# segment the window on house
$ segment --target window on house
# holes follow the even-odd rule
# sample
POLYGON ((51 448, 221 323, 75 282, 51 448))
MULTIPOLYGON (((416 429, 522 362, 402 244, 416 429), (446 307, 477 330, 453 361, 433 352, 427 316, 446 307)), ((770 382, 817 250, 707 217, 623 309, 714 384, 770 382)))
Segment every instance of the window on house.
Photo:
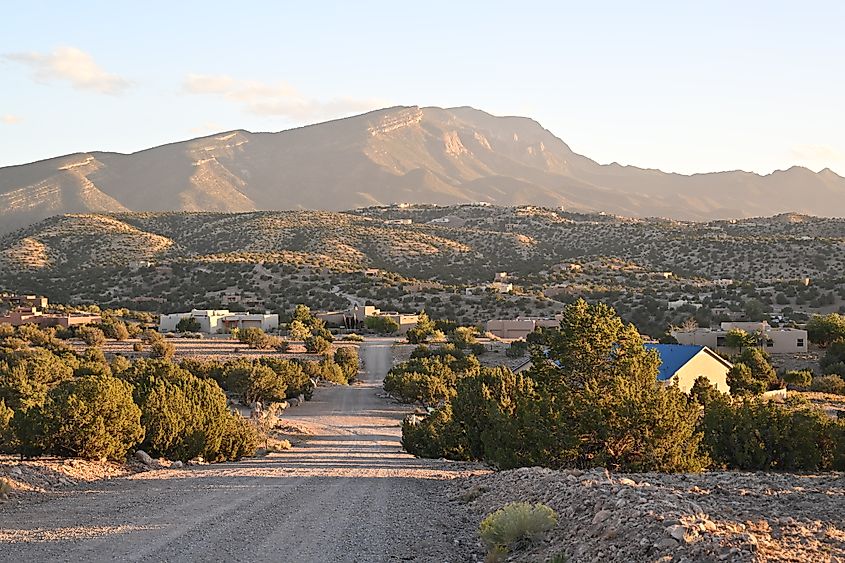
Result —
POLYGON ((804 339, 802 338, 798 338, 797 341, 797 347, 804 347, 804 339))

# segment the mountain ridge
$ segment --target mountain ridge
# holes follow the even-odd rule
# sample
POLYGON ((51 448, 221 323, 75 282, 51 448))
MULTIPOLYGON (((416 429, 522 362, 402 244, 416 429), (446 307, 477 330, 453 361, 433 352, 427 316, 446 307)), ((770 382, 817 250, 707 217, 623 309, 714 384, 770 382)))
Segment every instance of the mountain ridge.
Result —
POLYGON ((152 147, 131 153, 100 151, 81 152, 0 168, 0 232, 7 232, 53 215, 67 213, 143 211, 239 211, 301 209, 341 210, 396 202, 452 204, 486 201, 499 205, 535 204, 581 211, 599 211, 639 217, 658 216, 687 220, 703 220, 771 215, 791 211, 823 216, 845 216, 845 179, 828 169, 816 173, 799 165, 765 175, 742 171, 710 172, 688 175, 614 163, 603 165, 573 151, 566 143, 530 117, 498 116, 467 106, 452 108, 397 106, 277 132, 254 132, 238 129, 152 147))

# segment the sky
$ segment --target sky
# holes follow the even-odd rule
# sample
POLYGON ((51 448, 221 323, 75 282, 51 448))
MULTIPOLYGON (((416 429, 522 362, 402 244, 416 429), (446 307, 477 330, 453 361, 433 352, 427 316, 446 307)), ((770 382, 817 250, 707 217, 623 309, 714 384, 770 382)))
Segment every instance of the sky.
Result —
POLYGON ((0 24, 0 167, 71 153, 98 150, 128 152, 227 130, 276 131, 395 105, 472 106, 497 115, 531 116, 577 151, 601 163, 615 162, 682 173, 743 169, 764 174, 799 164, 816 171, 828 167, 845 176, 845 57, 845 2, 836 1, 582 2, 426 1, 200 2, 17 2, 2 0, 0 24))

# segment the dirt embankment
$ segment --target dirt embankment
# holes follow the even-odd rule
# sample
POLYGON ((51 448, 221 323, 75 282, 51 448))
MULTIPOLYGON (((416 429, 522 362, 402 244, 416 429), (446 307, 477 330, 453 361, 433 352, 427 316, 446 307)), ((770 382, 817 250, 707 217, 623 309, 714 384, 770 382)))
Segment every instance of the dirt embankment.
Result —
POLYGON ((472 520, 479 522, 483 516, 509 502, 518 501, 545 503, 559 513, 558 523, 544 541, 512 554, 513 561, 528 562, 545 561, 552 556, 562 554, 570 562, 733 561, 778 561, 801 562, 845 561, 845 475, 838 473, 815 475, 721 472, 688 475, 646 474, 611 475, 602 469, 584 472, 577 470, 556 471, 538 468, 521 468, 453 482, 452 498, 464 502, 472 520))

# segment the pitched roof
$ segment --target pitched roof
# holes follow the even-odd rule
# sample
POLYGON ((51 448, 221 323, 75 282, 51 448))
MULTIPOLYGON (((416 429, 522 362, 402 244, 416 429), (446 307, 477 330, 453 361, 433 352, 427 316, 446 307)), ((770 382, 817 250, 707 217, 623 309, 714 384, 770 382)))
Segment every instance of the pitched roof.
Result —
POLYGON ((695 345, 661 344, 654 344, 648 343, 644 345, 647 350, 656 350, 660 356, 661 362, 658 375, 658 380, 662 381, 666 381, 672 378, 676 372, 700 352, 706 348, 705 346, 695 345))

